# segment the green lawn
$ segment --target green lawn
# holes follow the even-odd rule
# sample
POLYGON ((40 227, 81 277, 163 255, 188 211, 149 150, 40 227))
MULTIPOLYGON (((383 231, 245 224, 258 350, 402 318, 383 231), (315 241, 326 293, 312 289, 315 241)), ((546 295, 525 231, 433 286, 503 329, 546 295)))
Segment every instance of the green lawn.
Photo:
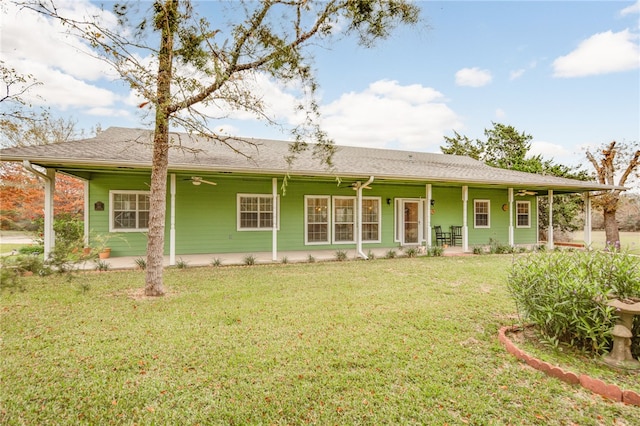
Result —
MULTIPOLYGON (((0 421, 4 425, 27 424, 395 424, 640 424, 640 408, 608 401, 581 388, 563 383, 527 366, 508 354, 497 340, 498 328, 518 321, 504 285, 511 256, 487 256, 403 259, 168 270, 164 273, 169 295, 158 300, 135 297, 144 280, 142 271, 81 273, 71 283, 59 278, 27 277, 24 292, 2 292, 2 323, 0 421)), ((619 379, 638 384, 637 377, 619 379)))
MULTIPOLYGON (((628 250, 631 253, 640 254, 640 232, 620 232, 620 240, 621 248, 628 250)), ((601 249, 605 248, 607 242, 606 240, 605 231, 592 231, 592 247, 595 249, 601 249)), ((580 242, 584 242, 584 231, 577 231, 573 233, 573 241, 580 242)))

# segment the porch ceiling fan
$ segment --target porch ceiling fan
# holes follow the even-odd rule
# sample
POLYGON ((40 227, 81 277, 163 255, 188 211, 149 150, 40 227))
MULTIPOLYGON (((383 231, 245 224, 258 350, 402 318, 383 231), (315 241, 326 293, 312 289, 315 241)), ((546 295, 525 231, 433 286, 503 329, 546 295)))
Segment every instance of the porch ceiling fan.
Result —
POLYGON ((191 181, 193 185, 197 186, 202 184, 203 183, 211 185, 217 185, 217 183, 206 180, 201 177, 194 176, 184 180, 186 180, 191 181))
POLYGON ((351 184, 352 189, 357 190, 360 188, 366 189, 370 189, 372 188, 368 185, 364 184, 360 181, 356 181, 351 184))
POLYGON ((523 189, 519 190, 518 191, 515 195, 518 196, 528 196, 537 195, 537 192, 535 191, 531 191, 523 189))

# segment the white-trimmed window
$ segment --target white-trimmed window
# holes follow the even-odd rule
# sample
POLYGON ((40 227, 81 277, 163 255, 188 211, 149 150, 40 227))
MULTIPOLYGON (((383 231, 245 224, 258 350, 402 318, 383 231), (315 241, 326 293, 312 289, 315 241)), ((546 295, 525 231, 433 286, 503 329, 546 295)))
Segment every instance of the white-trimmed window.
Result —
POLYGON ((474 200, 474 228, 490 228, 490 200, 474 200))
POLYGON ((356 199, 353 197, 333 197, 333 229, 334 227, 333 237, 335 243, 351 243, 355 241, 355 205, 356 199))
MULTIPOLYGON (((274 225, 274 211, 273 196, 264 194, 237 194, 237 227, 238 231, 262 230, 272 230, 274 225)), ((278 223, 276 217, 276 225, 278 223)))
POLYGON ((150 196, 148 191, 110 191, 110 232, 125 232, 148 231, 150 203, 150 196))
POLYGON ((329 243, 330 239, 329 215, 330 209, 330 196, 305 196, 305 244, 324 244, 329 243))
POLYGON ((531 204, 530 201, 516 201, 516 228, 531 228, 531 219, 530 208, 531 204))
POLYGON ((364 197, 362 201, 362 240, 366 242, 380 242, 380 221, 381 217, 380 212, 380 207, 381 203, 380 198, 368 198, 364 197))

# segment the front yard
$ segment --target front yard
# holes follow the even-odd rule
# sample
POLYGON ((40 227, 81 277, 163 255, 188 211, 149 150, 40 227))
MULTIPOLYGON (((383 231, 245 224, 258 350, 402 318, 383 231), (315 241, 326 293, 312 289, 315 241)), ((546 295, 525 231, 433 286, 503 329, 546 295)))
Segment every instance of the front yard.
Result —
MULTIPOLYGON (((232 267, 171 269, 164 272, 168 295, 160 299, 141 298, 143 271, 79 273, 70 283, 58 276, 24 278, 25 292, 2 292, 2 324, 0 424, 527 424, 639 424, 640 408, 609 401, 581 388, 553 379, 513 358, 496 339, 499 327, 519 323, 505 283, 512 256, 445 257, 232 267)), ((637 378, 597 370, 628 388, 640 390, 637 378)))

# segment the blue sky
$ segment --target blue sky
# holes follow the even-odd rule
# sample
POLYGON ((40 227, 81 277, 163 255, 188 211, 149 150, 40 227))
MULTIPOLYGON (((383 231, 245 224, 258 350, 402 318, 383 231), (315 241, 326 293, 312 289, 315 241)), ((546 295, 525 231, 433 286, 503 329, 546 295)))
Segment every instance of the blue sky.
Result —
MULTIPOLYGON (((424 24, 418 28, 403 28, 371 49, 361 48, 351 38, 314 50, 324 128, 337 144, 436 152, 453 130, 473 138, 484 138, 483 131, 495 122, 508 124, 533 136, 532 151, 567 165, 584 163, 584 148, 613 141, 640 141, 640 1, 577 2, 519 1, 447 1, 443 2, 418 2, 423 11, 424 24)), ((76 51, 78 41, 67 39, 61 43, 61 31, 52 23, 5 5, 2 14, 0 55, 6 63, 21 72, 32 74, 43 84, 30 92, 34 105, 48 105, 55 114, 77 120, 78 127, 87 129, 98 124, 102 126, 149 127, 138 108, 139 99, 117 80, 104 64, 76 51)), ((220 130, 240 136, 287 139, 289 135, 237 114, 213 124, 220 130)), ((260 87, 276 118, 286 124, 295 122, 291 93, 266 78, 260 80, 260 87)), ((63 0, 55 3, 71 9, 87 7, 83 0, 63 0)), ((194 2, 201 13, 219 7, 219 2, 194 2)))

